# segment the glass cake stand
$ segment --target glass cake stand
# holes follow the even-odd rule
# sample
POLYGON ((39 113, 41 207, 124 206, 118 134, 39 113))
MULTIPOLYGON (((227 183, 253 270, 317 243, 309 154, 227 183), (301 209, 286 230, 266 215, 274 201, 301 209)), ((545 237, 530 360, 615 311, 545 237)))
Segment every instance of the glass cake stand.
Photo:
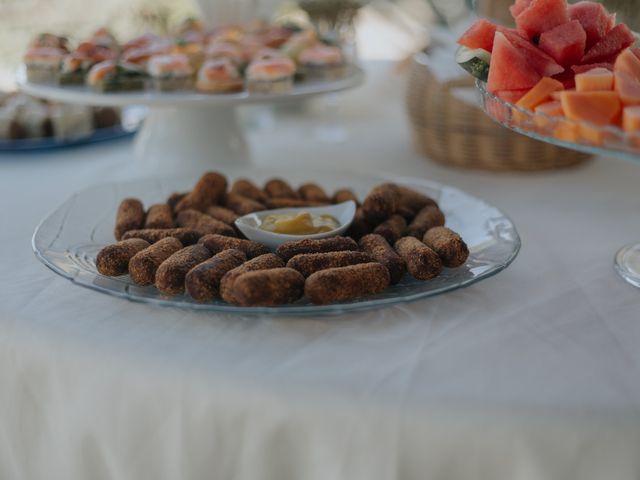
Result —
MULTIPOLYGON (((577 122, 561 117, 554 117, 520 108, 501 99, 488 92, 485 83, 478 80, 476 82, 480 96, 482 108, 488 116, 501 125, 523 135, 555 145, 595 155, 619 158, 634 161, 640 161, 640 134, 629 134, 616 127, 600 126, 583 122, 577 122)), ((623 247, 616 253, 614 263, 615 269, 621 277, 631 285, 640 288, 640 242, 623 247)))
POLYGON ((229 165, 249 165, 251 161, 243 129, 238 122, 236 111, 242 105, 269 104, 273 105, 301 101, 315 96, 347 90, 362 85, 365 73, 356 65, 351 65, 344 77, 334 80, 305 80, 295 83, 292 91, 284 94, 255 94, 246 92, 226 94, 203 94, 196 91, 172 92, 143 91, 98 93, 85 86, 60 86, 53 84, 40 84, 27 81, 24 66, 17 71, 17 83, 21 90, 36 97, 68 103, 103 106, 145 105, 148 109, 148 114, 135 141, 135 162, 132 166, 132 176, 169 175, 173 174, 200 173, 214 167, 229 165))

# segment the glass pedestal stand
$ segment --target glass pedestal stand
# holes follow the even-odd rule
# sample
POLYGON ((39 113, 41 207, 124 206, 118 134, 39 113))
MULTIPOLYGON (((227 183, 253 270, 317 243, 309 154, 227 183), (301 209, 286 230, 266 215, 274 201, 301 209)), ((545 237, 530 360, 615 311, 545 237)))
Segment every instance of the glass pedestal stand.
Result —
POLYGON ((130 177, 147 177, 160 174, 166 175, 194 173, 199 174, 208 169, 232 165, 249 166, 251 161, 244 130, 237 120, 236 110, 238 106, 261 104, 274 105, 289 102, 298 102, 319 95, 328 94, 353 88, 363 84, 365 73, 358 67, 352 64, 343 78, 332 80, 306 80, 295 84, 291 92, 280 94, 251 94, 247 92, 228 94, 205 94, 194 91, 172 92, 159 92, 153 91, 98 93, 84 86, 62 86, 27 82, 24 67, 17 72, 17 83, 25 93, 55 101, 87 105, 112 106, 145 105, 149 113, 135 141, 135 159, 128 172, 130 177))

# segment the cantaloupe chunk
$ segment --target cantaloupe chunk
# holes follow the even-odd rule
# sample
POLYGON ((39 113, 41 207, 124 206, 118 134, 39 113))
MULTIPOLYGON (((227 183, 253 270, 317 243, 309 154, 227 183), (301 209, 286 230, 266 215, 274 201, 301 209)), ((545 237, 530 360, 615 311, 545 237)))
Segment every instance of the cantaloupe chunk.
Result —
POLYGON ((534 109, 535 114, 533 119, 536 126, 542 130, 546 130, 557 121, 548 117, 560 117, 564 116, 564 111, 563 113, 561 102, 557 100, 551 100, 536 106, 534 109))
MULTIPOLYGON (((543 77, 538 83, 521 98, 517 101, 516 106, 524 109, 533 111, 535 107, 549 100, 552 92, 563 90, 563 86, 562 83, 549 77, 543 77)), ((513 109, 512 115, 512 119, 516 122, 520 123, 526 120, 527 115, 517 109, 513 109)))
POLYGON ((630 49, 626 49, 618 56, 614 65, 614 72, 623 72, 627 73, 635 78, 640 81, 640 60, 630 49))
POLYGON ((573 122, 567 121, 563 121, 554 129, 553 136, 562 141, 570 142, 575 143, 580 139, 580 130, 579 125, 573 122))
POLYGON ((631 138, 631 142, 635 147, 640 148, 640 106, 632 106, 624 108, 623 119, 623 128, 631 138))
POLYGON ((580 92, 593 91, 609 91, 613 90, 614 84, 614 76, 612 72, 605 68, 596 68, 586 72, 575 75, 576 90, 580 92))
POLYGON ((579 128, 581 140, 594 145, 599 146, 604 145, 606 141, 615 138, 615 136, 613 132, 606 131, 599 127, 595 127, 587 124, 580 124, 579 128))
POLYGON ((552 93, 551 95, 551 99, 554 100, 561 101, 562 93, 565 92, 574 92, 577 90, 573 89, 566 89, 568 90, 561 91, 557 91, 552 93))
POLYGON ((620 72, 615 72, 615 90, 618 94, 623 105, 627 106, 640 105, 640 81, 636 79, 626 72, 618 71, 620 72))
POLYGON ((633 133, 640 133, 640 106, 629 106, 624 108, 623 115, 623 128, 626 132, 633 133))
POLYGON ((537 106, 549 100, 550 97, 553 92, 564 90, 562 83, 549 77, 544 77, 516 103, 516 106, 527 109, 532 110, 537 106))
POLYGON ((598 125, 605 125, 614 123, 621 112, 621 100, 616 92, 597 91, 595 92, 563 92, 561 96, 561 101, 564 113, 569 119, 577 121, 584 121, 598 125))

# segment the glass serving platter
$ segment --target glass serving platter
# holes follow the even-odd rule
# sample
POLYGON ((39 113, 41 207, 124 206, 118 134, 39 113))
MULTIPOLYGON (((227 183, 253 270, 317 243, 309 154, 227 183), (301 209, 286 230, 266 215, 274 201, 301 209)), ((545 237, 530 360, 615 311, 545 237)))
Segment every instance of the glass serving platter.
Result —
POLYGON ((486 114, 496 122, 512 130, 532 138, 558 146, 580 151, 591 154, 609 157, 613 156, 629 160, 640 160, 640 134, 630 134, 617 127, 609 126, 601 126, 584 122, 576 122, 563 117, 556 117, 534 112, 518 107, 499 98, 487 91, 485 82, 476 79, 476 84, 480 95, 481 105, 486 114))
MULTIPOLYGON (((398 284, 377 295, 332 305, 314 305, 304 299, 293 304, 276 307, 241 307, 218 301, 198 303, 185 295, 167 298, 153 287, 138 287, 127 276, 105 277, 96 272, 95 257, 99 250, 106 245, 114 242, 113 233, 115 215, 120 200, 129 196, 138 197, 147 205, 165 200, 172 192, 188 190, 197 179, 147 179, 122 183, 103 184, 89 188, 73 195, 39 224, 33 236, 32 245, 37 258, 52 270, 75 284, 125 299, 159 305, 241 314, 302 315, 337 314, 350 311, 372 309, 403 302, 413 301, 470 285, 502 271, 514 260, 520 248, 520 239, 514 224, 497 208, 456 188, 420 179, 344 172, 293 172, 251 169, 251 179, 259 184, 274 176, 280 176, 295 185, 312 179, 329 191, 348 186, 361 198, 375 185, 384 181, 393 181, 421 191, 437 200, 446 216, 448 226, 460 233, 470 248, 471 254, 466 264, 456 269, 446 269, 434 280, 423 282, 414 280, 408 275, 398 284)), ((226 172, 231 182, 235 176, 226 172)))

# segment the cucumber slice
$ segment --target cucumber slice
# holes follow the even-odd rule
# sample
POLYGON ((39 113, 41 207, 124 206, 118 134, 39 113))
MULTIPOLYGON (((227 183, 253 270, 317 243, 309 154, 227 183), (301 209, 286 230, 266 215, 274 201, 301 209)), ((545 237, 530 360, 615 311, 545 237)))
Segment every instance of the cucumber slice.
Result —
POLYGON ((485 82, 488 80, 489 69, 491 57, 491 53, 483 49, 471 49, 464 46, 460 46, 457 51, 455 57, 457 63, 465 70, 473 76, 485 82))

